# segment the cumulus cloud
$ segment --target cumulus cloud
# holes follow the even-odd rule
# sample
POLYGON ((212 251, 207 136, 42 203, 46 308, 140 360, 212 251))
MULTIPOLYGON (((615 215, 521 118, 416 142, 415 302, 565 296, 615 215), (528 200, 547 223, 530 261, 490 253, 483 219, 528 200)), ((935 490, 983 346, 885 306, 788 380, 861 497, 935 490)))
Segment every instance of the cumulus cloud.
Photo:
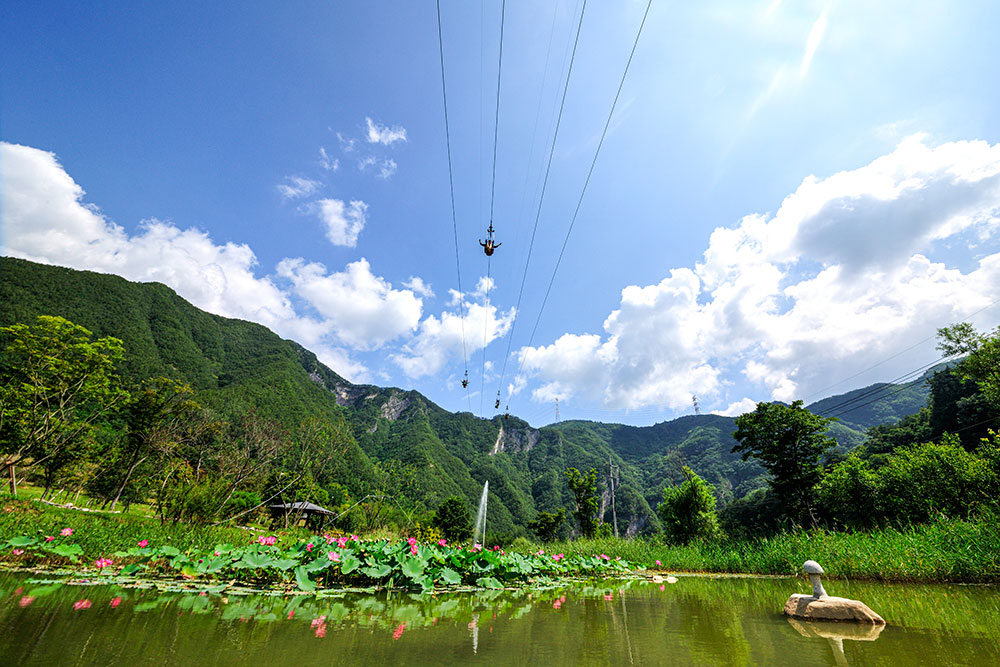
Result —
POLYGON ((343 200, 333 199, 321 199, 307 205, 302 210, 314 213, 326 225, 326 236, 331 243, 338 246, 355 247, 360 233, 366 224, 366 214, 368 206, 365 202, 358 200, 353 200, 346 204, 343 200))
MULTIPOLYGON (((96 206, 84 202, 84 191, 62 167, 53 153, 30 147, 0 142, 0 199, 4 229, 4 254, 38 262, 116 274, 135 281, 158 281, 169 286, 194 305, 215 314, 257 322, 313 350, 323 362, 351 381, 364 382, 372 376, 364 365, 352 358, 348 348, 369 349, 416 328, 421 312, 421 302, 411 290, 395 290, 383 279, 374 275, 365 259, 348 265, 344 272, 328 274, 321 265, 310 265, 301 260, 283 260, 276 278, 256 275, 257 257, 247 244, 216 244, 206 232, 194 228, 182 229, 168 221, 145 220, 132 235, 106 217, 96 206), (317 315, 304 315, 296 310, 295 296, 309 303, 317 315), (285 290, 278 282, 290 280, 294 291, 285 290)), ((352 211, 363 220, 365 204, 353 201, 342 214, 350 222, 352 211)), ((424 285, 419 278, 411 278, 413 285, 424 285)))
POLYGON ((313 307, 339 339, 355 349, 377 349, 389 341, 414 331, 417 327, 422 313, 422 300, 410 290, 397 290, 386 280, 373 274, 367 260, 363 259, 348 264, 343 272, 328 272, 324 265, 297 258, 282 260, 277 267, 277 275, 290 281, 294 292, 313 307))
MULTIPOLYGON (((919 134, 902 141, 893 152, 859 168, 821 179, 810 175, 773 215, 748 214, 735 226, 714 230, 702 260, 691 268, 675 268, 658 284, 623 288, 619 306, 605 320, 602 334, 564 334, 549 345, 519 350, 522 368, 540 383, 533 395, 538 400, 578 394, 613 408, 663 407, 686 409, 692 393, 707 399, 722 396, 727 385, 723 378, 739 373, 773 399, 792 400, 829 383, 830 376, 867 367, 899 349, 920 342, 940 326, 960 319, 1000 298, 1000 253, 982 255, 965 272, 934 255, 941 241, 991 240, 1000 226, 1000 146, 980 141, 958 141, 932 147, 919 134)), ((739 409, 739 401, 722 412, 739 409)))
POLYGON ((390 145, 397 141, 407 142, 407 134, 406 129, 399 125, 395 125, 391 127, 385 126, 373 121, 370 117, 366 117, 367 131, 367 139, 369 143, 377 143, 385 145, 390 145))
POLYGON ((463 302, 463 308, 458 312, 445 310, 438 316, 430 315, 421 322, 417 334, 404 346, 402 351, 390 357, 410 379, 438 373, 449 363, 462 359, 463 353, 470 355, 506 335, 514 319, 514 309, 503 312, 494 305, 486 306, 485 302, 463 302))
POLYGON ((742 398, 744 399, 730 403, 725 409, 712 411, 712 414, 716 414, 722 416, 736 417, 749 412, 753 412, 756 408, 757 402, 749 398, 742 398))
POLYGON ((430 285, 426 283, 420 277, 411 276, 408 281, 404 282, 403 286, 424 297, 429 298, 435 297, 430 285))
POLYGON ((286 183, 279 184, 277 188, 279 192, 284 199, 292 199, 297 198, 311 194, 317 190, 321 185, 319 181, 297 176, 289 176, 285 178, 286 183))

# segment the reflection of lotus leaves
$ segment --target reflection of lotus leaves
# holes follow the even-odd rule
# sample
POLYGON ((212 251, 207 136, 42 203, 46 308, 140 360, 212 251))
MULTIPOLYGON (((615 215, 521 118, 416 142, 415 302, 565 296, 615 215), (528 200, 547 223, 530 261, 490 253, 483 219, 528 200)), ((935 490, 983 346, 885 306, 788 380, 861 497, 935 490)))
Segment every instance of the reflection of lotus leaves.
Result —
POLYGON ((875 624, 860 624, 829 621, 814 621, 804 622, 788 617, 787 622, 803 636, 810 637, 832 639, 844 639, 858 641, 875 641, 886 626, 875 624))

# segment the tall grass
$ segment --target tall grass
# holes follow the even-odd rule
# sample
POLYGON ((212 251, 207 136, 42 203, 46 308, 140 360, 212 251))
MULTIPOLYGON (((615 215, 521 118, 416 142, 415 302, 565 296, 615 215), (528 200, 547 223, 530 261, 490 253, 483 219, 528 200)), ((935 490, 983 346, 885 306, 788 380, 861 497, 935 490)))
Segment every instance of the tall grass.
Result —
MULTIPOLYGON (((243 528, 228 526, 212 526, 170 522, 161 523, 155 518, 137 514, 111 514, 81 511, 43 504, 33 500, 13 498, 9 496, 0 496, 0 543, 19 535, 58 535, 61 530, 68 527, 73 529, 72 542, 80 545, 87 557, 104 556, 115 551, 131 548, 144 539, 157 546, 169 544, 183 550, 194 548, 201 550, 210 549, 221 543, 241 545, 256 539, 256 533, 243 528)), ((278 534, 306 534, 301 528, 287 531, 277 531, 278 534)))
POLYGON ((848 533, 817 530, 781 534, 770 538, 697 542, 684 546, 669 546, 657 539, 616 540, 612 538, 551 543, 539 546, 549 552, 608 554, 624 558, 635 564, 671 571, 792 575, 799 573, 803 562, 809 559, 819 561, 831 577, 889 581, 952 582, 1000 582, 1000 521, 995 518, 979 521, 940 519, 930 524, 901 529, 886 527, 867 533, 848 533))

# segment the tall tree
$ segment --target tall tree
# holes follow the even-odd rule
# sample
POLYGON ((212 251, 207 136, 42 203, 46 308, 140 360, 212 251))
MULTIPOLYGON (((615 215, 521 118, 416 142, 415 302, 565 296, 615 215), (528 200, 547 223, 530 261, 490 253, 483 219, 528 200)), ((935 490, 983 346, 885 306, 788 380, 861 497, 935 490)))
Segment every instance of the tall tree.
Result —
POLYGON ((0 452, 9 471, 11 493, 16 493, 15 465, 37 465, 56 458, 65 459, 64 453, 90 436, 97 422, 128 397, 115 370, 124 355, 123 343, 117 338, 107 337, 94 340, 90 331, 61 317, 39 316, 35 325, 17 324, 0 329, 5 343, 0 361, 0 452))
POLYGON ((658 505, 657 511, 663 523, 668 540, 677 544, 686 544, 696 539, 711 539, 721 535, 716 510, 716 501, 712 486, 708 485, 688 467, 684 466, 681 470, 686 480, 677 486, 665 487, 663 491, 663 501, 658 505))
POLYGON ((964 359, 955 366, 954 370, 962 379, 975 381, 991 403, 996 407, 1000 407, 1000 326, 991 334, 980 334, 970 323, 961 323, 938 330, 939 343, 937 348, 947 355, 966 355, 964 359))
POLYGON ((565 471, 570 489, 574 495, 576 508, 574 514, 580 526, 580 530, 584 537, 593 537, 597 531, 599 521, 598 514, 600 506, 597 491, 597 471, 593 468, 586 473, 581 473, 578 469, 570 467, 565 471))
POLYGON ((799 399, 789 406, 778 403, 758 402, 755 411, 736 417, 737 430, 732 435, 739 443, 731 450, 742 454, 743 461, 755 457, 770 474, 769 484, 790 517, 816 525, 816 517, 813 509, 815 488, 822 476, 821 462, 823 454, 837 442, 825 434, 829 423, 837 420, 816 415, 803 407, 803 402, 799 399))

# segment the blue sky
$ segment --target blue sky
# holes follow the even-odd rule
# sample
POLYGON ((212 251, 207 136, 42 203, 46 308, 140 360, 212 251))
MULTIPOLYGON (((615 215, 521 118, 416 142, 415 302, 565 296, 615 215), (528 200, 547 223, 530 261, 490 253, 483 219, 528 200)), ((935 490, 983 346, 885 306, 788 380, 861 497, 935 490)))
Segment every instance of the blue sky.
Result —
POLYGON ((934 329, 970 316, 983 329, 1000 323, 1000 129, 996 3, 808 2, 653 3, 546 308, 538 312, 647 3, 588 2, 529 265, 525 264, 581 2, 506 3, 493 221, 502 246, 493 257, 486 305, 487 262, 477 243, 489 222, 500 3, 442 2, 442 14, 462 287, 458 296, 443 117, 436 14, 434 3, 106 3, 100 7, 40 2, 5 7, 0 52, 0 180, 5 254, 166 283, 204 310, 259 322, 317 352, 331 367, 352 380, 418 389, 446 408, 491 416, 497 390, 512 412, 540 425, 560 416, 646 424, 691 412, 694 393, 704 409, 736 414, 761 399, 811 400, 903 374, 935 360, 934 329), (458 383, 467 367, 471 381, 467 392, 458 383))

